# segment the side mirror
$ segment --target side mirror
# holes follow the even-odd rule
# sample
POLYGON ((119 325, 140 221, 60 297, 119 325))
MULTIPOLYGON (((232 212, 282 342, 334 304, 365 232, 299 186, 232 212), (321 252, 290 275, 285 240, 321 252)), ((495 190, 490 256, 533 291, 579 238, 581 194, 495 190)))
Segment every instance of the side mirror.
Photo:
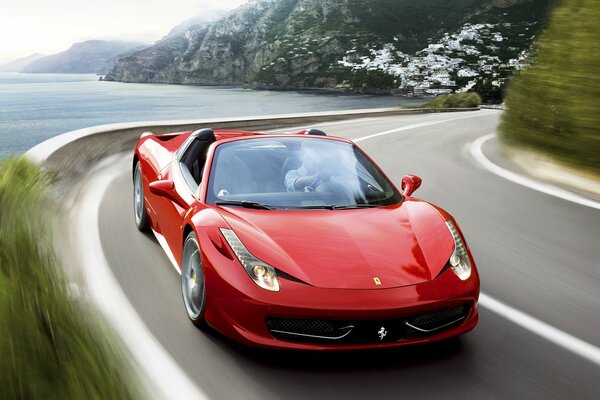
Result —
POLYGON ((155 195, 164 197, 170 200, 184 208, 188 206, 179 195, 175 189, 174 181, 169 180, 160 180, 149 183, 150 192, 155 195))
POLYGON ((402 181, 401 187, 404 196, 410 196, 421 186, 422 180, 420 177, 413 175, 404 175, 402 181))

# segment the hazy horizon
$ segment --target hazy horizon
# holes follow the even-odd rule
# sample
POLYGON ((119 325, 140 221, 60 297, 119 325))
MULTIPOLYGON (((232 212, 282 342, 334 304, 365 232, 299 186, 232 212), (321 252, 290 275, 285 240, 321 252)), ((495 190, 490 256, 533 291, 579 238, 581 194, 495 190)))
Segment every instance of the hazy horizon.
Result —
POLYGON ((2 6, 0 17, 0 65, 37 53, 48 55, 64 51, 75 43, 93 39, 138 41, 146 43, 153 43, 167 34, 173 27, 190 18, 221 10, 230 10, 249 1, 247 0, 221 0, 217 2, 206 0, 172 0, 168 2, 157 0, 58 0, 51 2, 40 0, 26 0, 18 1, 10 0, 2 6))

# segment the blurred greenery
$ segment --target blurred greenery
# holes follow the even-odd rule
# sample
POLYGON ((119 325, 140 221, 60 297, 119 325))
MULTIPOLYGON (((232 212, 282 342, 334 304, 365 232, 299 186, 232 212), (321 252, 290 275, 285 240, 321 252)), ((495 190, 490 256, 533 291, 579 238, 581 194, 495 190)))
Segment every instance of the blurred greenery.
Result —
POLYGON ((558 2, 552 14, 548 28, 539 39, 536 45, 537 55, 531 67, 517 75, 507 90, 506 103, 507 110, 503 115, 500 127, 500 137, 506 144, 523 147, 545 153, 559 160, 600 173, 600 23, 600 2, 596 0, 563 0, 558 2))
POLYGON ((467 93, 460 93, 440 95, 434 98, 427 103, 422 107, 426 108, 471 108, 478 107, 481 102, 481 97, 477 93, 473 92, 469 92, 467 93))
POLYGON ((48 194, 49 179, 33 164, 22 158, 12 158, 0 161, 0 397, 7 399, 129 399, 137 397, 119 350, 111 339, 111 333, 79 304, 69 298, 62 273, 52 249, 52 203, 48 194))

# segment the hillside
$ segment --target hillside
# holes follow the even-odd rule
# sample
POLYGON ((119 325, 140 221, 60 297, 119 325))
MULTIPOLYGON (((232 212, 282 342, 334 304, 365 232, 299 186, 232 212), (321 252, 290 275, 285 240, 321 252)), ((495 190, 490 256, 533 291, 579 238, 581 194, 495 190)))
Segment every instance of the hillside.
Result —
POLYGON ((33 73, 97 73, 110 70, 116 64, 118 56, 124 53, 139 50, 146 45, 138 42, 90 40, 83 42, 77 43, 67 50, 60 53, 43 57, 35 60, 30 63, 21 70, 22 72, 33 73))
POLYGON ((152 46, 120 60, 105 79, 121 81, 196 84, 238 84, 277 89, 318 87, 354 90, 411 93, 433 89, 458 90, 477 83, 475 78, 508 76, 501 69, 513 70, 543 24, 553 0, 409 0, 258 0, 240 7, 214 23, 195 25, 184 32, 168 37, 152 46), (428 80, 435 71, 435 79, 428 80))
POLYGON ((36 53, 31 55, 0 65, 0 72, 21 72, 21 70, 33 61, 41 58, 46 56, 42 54, 36 53))

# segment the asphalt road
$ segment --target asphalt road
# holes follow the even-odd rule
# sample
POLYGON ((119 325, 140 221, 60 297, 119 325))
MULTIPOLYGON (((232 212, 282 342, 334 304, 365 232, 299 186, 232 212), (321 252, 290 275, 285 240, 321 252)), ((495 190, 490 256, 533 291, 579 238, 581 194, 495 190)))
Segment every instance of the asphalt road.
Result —
MULTIPOLYGON (((212 399, 266 399, 275 398, 308 399, 474 398, 497 399, 517 398, 600 399, 600 366, 549 341, 482 306, 478 328, 465 336, 437 344, 383 351, 328 353, 278 352, 246 349, 214 333, 199 332, 188 320, 182 304, 178 275, 154 238, 137 232, 133 221, 130 156, 119 158, 101 203, 98 220, 102 248, 115 277, 151 333, 194 382, 212 399)), ((423 177, 423 185, 415 195, 439 205, 452 213, 460 224, 475 257, 481 276, 483 292, 508 305, 600 348, 600 212, 520 186, 496 176, 479 167, 468 154, 467 145, 479 137, 495 131, 500 115, 497 111, 481 111, 476 113, 415 115, 351 121, 319 126, 331 135, 359 138, 391 130, 399 131, 362 140, 360 144, 397 185, 406 172, 423 177)))

